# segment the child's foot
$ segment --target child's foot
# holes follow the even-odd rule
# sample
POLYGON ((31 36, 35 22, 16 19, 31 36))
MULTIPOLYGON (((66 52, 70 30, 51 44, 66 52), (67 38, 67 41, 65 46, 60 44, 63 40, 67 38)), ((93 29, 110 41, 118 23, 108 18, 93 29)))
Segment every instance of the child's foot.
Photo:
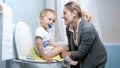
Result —
POLYGON ((78 61, 74 61, 72 60, 68 63, 71 65, 77 65, 78 63, 78 61))

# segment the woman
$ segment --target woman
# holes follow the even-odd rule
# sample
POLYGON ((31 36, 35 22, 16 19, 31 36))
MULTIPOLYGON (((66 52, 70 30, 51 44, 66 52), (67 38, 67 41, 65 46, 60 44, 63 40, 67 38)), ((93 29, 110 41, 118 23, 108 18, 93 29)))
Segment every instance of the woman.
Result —
POLYGON ((107 60, 107 56, 105 48, 99 37, 97 32, 93 25, 94 24, 92 24, 88 22, 89 20, 86 21, 85 18, 83 20, 84 14, 83 15, 82 11, 79 4, 73 1, 71 1, 67 3, 64 6, 64 8, 62 18, 64 19, 65 23, 66 26, 67 24, 66 31, 68 39, 68 44, 69 50, 70 51, 66 52, 66 56, 70 56, 71 59, 74 60, 78 61, 78 64, 74 66, 71 65, 70 67, 73 68, 104 68, 107 60))

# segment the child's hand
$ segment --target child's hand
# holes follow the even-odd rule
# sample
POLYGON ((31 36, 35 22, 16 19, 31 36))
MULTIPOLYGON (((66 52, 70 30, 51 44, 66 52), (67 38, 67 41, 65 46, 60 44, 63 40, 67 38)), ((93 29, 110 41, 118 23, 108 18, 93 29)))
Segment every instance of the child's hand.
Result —
POLYGON ((52 40, 50 40, 50 44, 53 45, 54 45, 54 41, 52 40))
POLYGON ((52 40, 50 40, 50 44, 54 47, 59 46, 56 44, 57 43, 52 40))
POLYGON ((49 63, 50 63, 54 60, 52 58, 46 55, 45 57, 44 55, 44 59, 49 63))

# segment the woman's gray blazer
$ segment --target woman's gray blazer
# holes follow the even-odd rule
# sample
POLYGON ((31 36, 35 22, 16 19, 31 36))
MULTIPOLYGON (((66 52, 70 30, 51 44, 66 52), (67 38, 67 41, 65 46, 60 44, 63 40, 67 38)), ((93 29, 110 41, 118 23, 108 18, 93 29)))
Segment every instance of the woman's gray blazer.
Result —
POLYGON ((94 27, 93 24, 87 22, 83 20, 79 23, 78 36, 78 46, 75 46, 73 39, 73 33, 69 31, 69 26, 66 27, 66 35, 67 33, 68 41, 69 51, 71 51, 71 59, 79 61, 79 64, 75 66, 71 66, 71 68, 104 68, 107 60, 107 55, 106 50, 104 46, 99 37, 98 33, 94 27))

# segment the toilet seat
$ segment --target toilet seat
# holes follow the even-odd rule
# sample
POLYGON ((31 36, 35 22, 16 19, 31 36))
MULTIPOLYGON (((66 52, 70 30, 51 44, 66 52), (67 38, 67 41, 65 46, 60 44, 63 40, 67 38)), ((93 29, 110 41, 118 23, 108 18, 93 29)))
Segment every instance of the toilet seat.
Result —
POLYGON ((32 36, 32 34, 30 29, 26 23, 25 21, 19 21, 16 26, 15 31, 15 42, 17 51, 18 59, 26 59, 26 57, 29 53, 29 52, 33 45, 32 36))

